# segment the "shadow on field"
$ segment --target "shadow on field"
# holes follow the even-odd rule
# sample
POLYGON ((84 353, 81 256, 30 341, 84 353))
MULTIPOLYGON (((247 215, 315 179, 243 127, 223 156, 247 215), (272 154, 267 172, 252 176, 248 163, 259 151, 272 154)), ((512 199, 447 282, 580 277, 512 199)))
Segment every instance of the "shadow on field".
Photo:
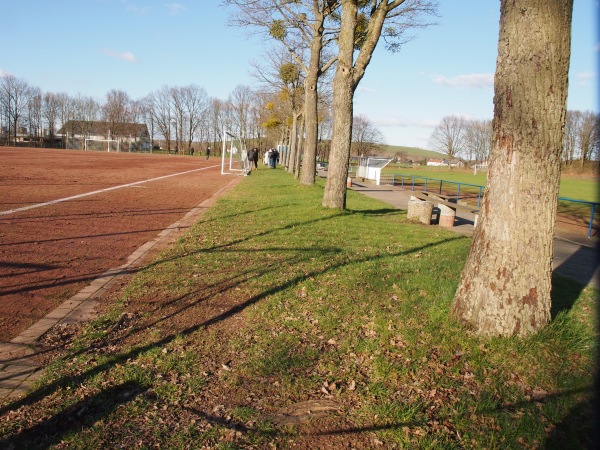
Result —
MULTIPOLYGON (((597 422, 592 415, 591 402, 578 402, 563 419, 557 424, 548 428, 549 434, 543 446, 538 448, 563 450, 564 449, 590 449, 599 447, 593 445, 598 437, 598 432, 594 426, 597 422)), ((523 416, 523 411, 526 407, 535 415, 539 414, 539 405, 551 402, 562 402, 569 397, 590 392, 592 387, 583 388, 567 390, 536 397, 532 399, 511 403, 502 404, 492 408, 486 408, 479 411, 483 416, 493 416, 498 414, 507 413, 513 416, 518 411, 523 416)), ((404 427, 426 427, 430 422, 435 421, 441 423, 452 423, 457 417, 448 414, 431 416, 428 420, 417 420, 380 425, 339 429, 333 429, 315 434, 320 435, 356 434, 387 430, 398 430, 404 427)), ((510 447, 510 442, 504 442, 505 447, 510 447)), ((477 402, 477 398, 470 398, 469 401, 477 402)))
POLYGON ((356 215, 372 216, 395 215, 400 215, 403 211, 397 208, 380 208, 382 209, 359 210, 347 210, 348 213, 356 215))
MULTIPOLYGON (((71 361, 83 354, 94 353, 102 354, 109 353, 111 358, 93 358, 91 363, 79 371, 59 377, 40 386, 24 397, 13 401, 0 408, 0 416, 24 406, 34 405, 62 390, 70 389, 70 396, 80 395, 85 384, 119 366, 127 366, 133 360, 154 349, 163 349, 175 340, 185 337, 235 316, 251 306, 282 291, 296 287, 303 282, 350 265, 372 262, 378 258, 413 255, 464 237, 458 236, 379 256, 369 255, 351 259, 340 259, 298 274, 275 284, 254 295, 248 296, 236 293, 238 287, 258 276, 267 276, 271 273, 279 273, 282 267, 290 267, 313 259, 315 251, 327 254, 339 253, 339 248, 316 249, 312 246, 304 247, 279 247, 255 249, 251 246, 246 248, 237 246, 259 236, 264 236, 331 219, 336 216, 330 216, 308 221, 301 221, 267 229, 250 237, 224 242, 217 242, 213 246, 182 254, 176 254, 154 261, 144 268, 150 270, 154 266, 204 253, 223 252, 237 255, 259 251, 269 253, 282 253, 283 258, 262 261, 263 267, 218 267, 219 272, 231 272, 225 277, 219 277, 212 284, 201 286, 175 298, 157 302, 156 311, 146 315, 153 323, 139 323, 129 329, 121 329, 117 318, 101 325, 104 331, 89 345, 66 356, 71 361), (178 329, 171 328, 166 335, 157 334, 141 335, 146 331, 157 330, 156 325, 178 315, 178 329), (131 335, 140 333, 134 338, 142 344, 134 347, 120 347, 115 345, 131 335), (204 305, 202 311, 190 311, 192 307, 204 305), (211 305, 211 299, 218 299, 217 303, 211 305)), ((64 409, 40 423, 32 425, 15 435, 6 437, 0 444, 13 444, 15 448, 29 448, 26 443, 35 442, 41 449, 56 444, 67 433, 91 426, 96 421, 114 411, 119 405, 130 401, 148 387, 128 383, 104 390, 71 406, 58 405, 64 409)))
POLYGON ((551 296, 552 296, 551 316, 554 318, 561 312, 570 310, 585 288, 592 280, 599 263, 598 258, 598 253, 593 249, 582 246, 553 271, 551 296))
POLYGON ((584 401, 576 404, 569 412, 567 416, 552 428, 542 448, 547 450, 578 449, 597 449, 600 443, 599 436, 597 410, 593 411, 593 405, 591 401, 584 401))
POLYGON ((92 427, 96 422, 107 416, 120 406, 133 400, 149 387, 129 381, 109 388, 89 397, 82 399, 63 410, 52 415, 44 421, 38 424, 22 430, 17 434, 0 439, 0 447, 6 449, 10 448, 19 449, 45 449, 60 443, 66 435, 92 427))

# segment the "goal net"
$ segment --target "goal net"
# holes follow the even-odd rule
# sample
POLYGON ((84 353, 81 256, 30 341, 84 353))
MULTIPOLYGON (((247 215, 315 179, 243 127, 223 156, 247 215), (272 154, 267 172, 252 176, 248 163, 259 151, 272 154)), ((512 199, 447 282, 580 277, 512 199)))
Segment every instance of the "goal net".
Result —
POLYGON ((240 139, 236 136, 226 131, 224 135, 222 153, 222 174, 247 175, 251 172, 251 164, 248 160, 247 154, 247 150, 240 139))
POLYGON ((487 171, 488 169, 488 164, 486 161, 485 163, 479 164, 475 164, 474 167, 474 175, 476 175, 478 171, 487 171))
POLYGON ((118 140, 106 139, 85 139, 85 145, 84 149, 87 151, 101 151, 116 152, 120 151, 120 144, 118 140))

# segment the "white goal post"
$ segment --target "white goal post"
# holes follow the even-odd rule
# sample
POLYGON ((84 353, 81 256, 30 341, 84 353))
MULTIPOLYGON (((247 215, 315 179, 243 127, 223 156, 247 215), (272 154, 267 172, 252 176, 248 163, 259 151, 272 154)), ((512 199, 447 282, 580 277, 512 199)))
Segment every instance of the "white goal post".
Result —
POLYGON ((85 139, 84 149, 87 151, 95 151, 120 152, 120 141, 113 139, 85 139))
POLYGON ((251 162, 248 161, 247 150, 240 139, 236 136, 224 130, 223 137, 223 141, 221 169, 222 175, 231 174, 247 176, 251 171, 251 162))
POLYGON ((477 164, 474 165, 474 175, 476 175, 478 170, 481 171, 487 171, 488 169, 488 164, 486 161, 485 163, 477 164))

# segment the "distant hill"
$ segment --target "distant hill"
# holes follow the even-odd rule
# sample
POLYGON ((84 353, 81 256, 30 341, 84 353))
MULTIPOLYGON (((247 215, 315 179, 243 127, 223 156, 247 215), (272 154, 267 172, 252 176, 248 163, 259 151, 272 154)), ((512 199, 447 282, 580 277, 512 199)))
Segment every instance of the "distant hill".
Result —
POLYGON ((405 154, 409 158, 416 159, 441 158, 445 156, 441 153, 416 147, 399 146, 385 145, 379 145, 379 152, 383 154, 380 156, 385 156, 389 155, 391 157, 395 155, 400 152, 405 154))

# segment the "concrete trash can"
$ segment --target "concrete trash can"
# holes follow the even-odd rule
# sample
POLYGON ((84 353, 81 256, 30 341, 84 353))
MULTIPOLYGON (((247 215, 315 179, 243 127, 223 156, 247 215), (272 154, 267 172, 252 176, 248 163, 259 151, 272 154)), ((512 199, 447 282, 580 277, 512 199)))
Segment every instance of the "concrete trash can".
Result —
POLYGON ((347 187, 350 188, 352 187, 352 179, 349 175, 347 178, 347 187))
POLYGON ((449 228, 454 227, 454 224, 456 213, 454 209, 442 204, 437 204, 440 210, 439 219, 439 226, 449 228))
POLYGON ((428 201, 422 201, 413 197, 412 196, 408 203, 407 218, 409 220, 416 221, 426 225, 430 225, 432 216, 433 207, 433 203, 428 201))

